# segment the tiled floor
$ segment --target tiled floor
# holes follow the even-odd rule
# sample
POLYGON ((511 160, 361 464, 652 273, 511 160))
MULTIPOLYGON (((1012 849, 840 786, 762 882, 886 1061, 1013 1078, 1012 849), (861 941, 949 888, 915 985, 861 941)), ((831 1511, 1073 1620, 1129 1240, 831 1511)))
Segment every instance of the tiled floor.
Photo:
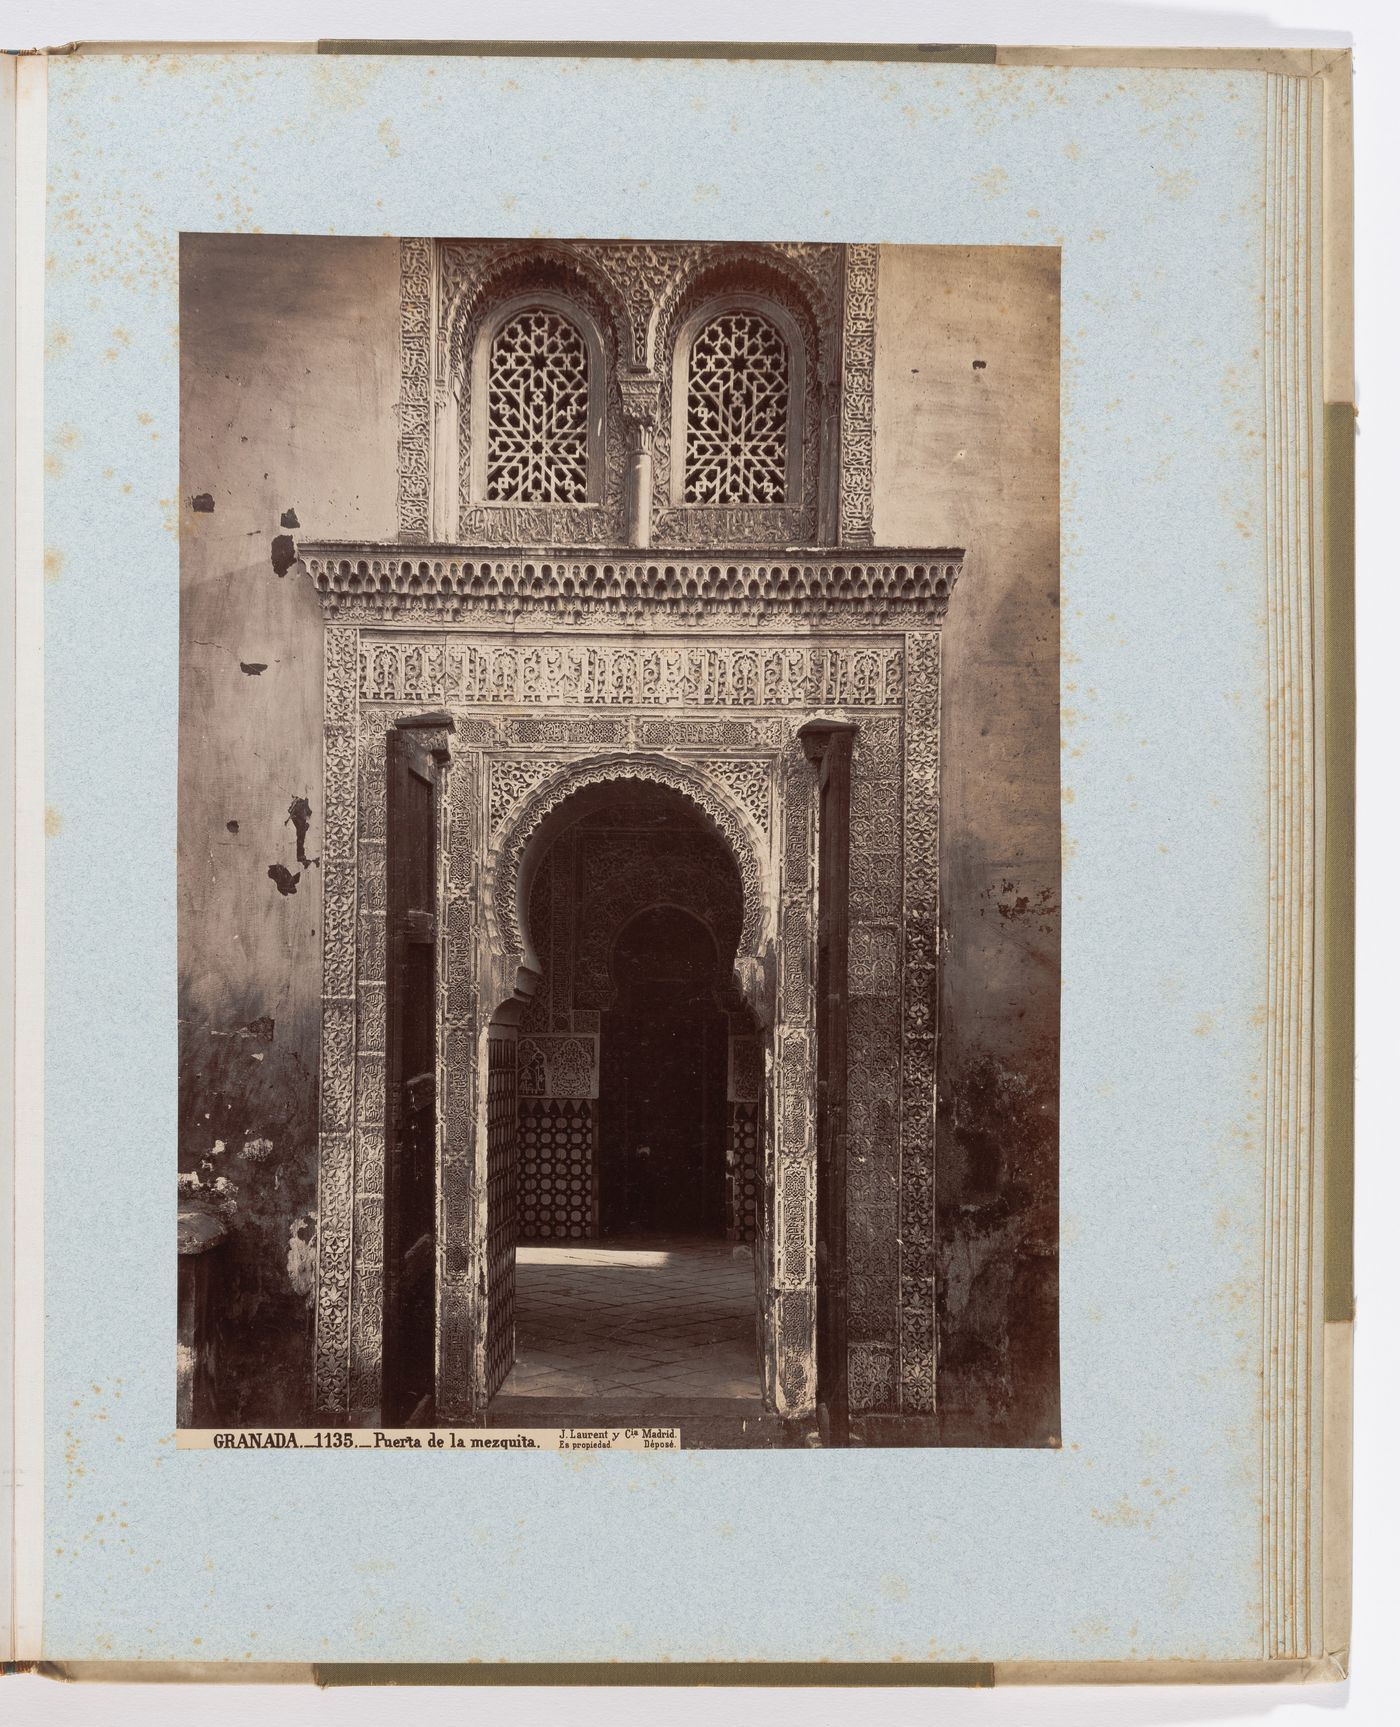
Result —
POLYGON ((624 1401, 714 1398, 759 1399, 755 1325, 756 1310, 751 1249, 727 1243, 624 1243, 583 1247, 522 1247, 516 1251, 516 1364, 500 1391, 504 1397, 587 1398, 624 1401))

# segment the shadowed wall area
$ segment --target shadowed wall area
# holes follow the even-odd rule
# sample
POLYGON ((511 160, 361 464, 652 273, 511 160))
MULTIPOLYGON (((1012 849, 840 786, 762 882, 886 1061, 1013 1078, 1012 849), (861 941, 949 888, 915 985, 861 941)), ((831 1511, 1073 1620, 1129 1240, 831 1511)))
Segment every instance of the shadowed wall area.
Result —
POLYGON ((1041 1444, 1058 1439, 1058 1114, 1060 922, 1059 530, 1059 252, 1051 248, 885 248, 881 252, 876 372, 876 543, 907 544, 934 537, 968 547, 967 566, 945 629, 942 722, 940 1071, 937 1180, 940 1429, 945 1443, 1041 1444))
POLYGON ((321 969, 319 855, 322 849, 322 625, 318 605, 291 560, 300 524, 335 520, 377 537, 395 533, 395 404, 399 387, 397 242, 185 235, 181 255, 181 705, 179 814, 180 1144, 181 1188, 217 1208, 231 1226, 215 1271, 216 1391, 220 1419, 283 1423, 309 1415, 311 1304, 314 1271, 321 969))

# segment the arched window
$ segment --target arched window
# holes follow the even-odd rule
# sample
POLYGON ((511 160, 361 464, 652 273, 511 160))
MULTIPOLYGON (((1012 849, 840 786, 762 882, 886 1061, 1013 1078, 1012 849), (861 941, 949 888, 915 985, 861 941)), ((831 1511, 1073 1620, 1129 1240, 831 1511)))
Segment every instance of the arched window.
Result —
POLYGON ((577 326, 559 310, 545 304, 516 309, 501 323, 490 340, 486 384, 486 449, 485 498, 489 503, 580 504, 588 500, 590 479, 590 350, 577 326))
POLYGON ((791 391, 788 345, 772 319, 753 309, 736 309, 719 312, 700 327, 691 342, 686 403, 684 503, 703 505, 784 504, 787 500, 791 391))

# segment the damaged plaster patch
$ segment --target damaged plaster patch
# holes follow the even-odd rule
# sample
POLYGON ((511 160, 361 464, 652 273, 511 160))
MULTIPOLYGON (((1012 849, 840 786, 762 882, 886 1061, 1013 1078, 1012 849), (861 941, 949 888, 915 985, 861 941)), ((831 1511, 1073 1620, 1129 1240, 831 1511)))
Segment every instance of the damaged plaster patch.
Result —
POLYGON ((205 492, 192 497, 190 503, 191 510, 198 513, 213 513, 215 508, 214 501, 211 494, 205 492))
POLYGON ((275 1021, 273 1017, 264 1015, 252 1020, 230 1031, 211 1031, 210 1036, 249 1039, 264 1043, 272 1043, 275 1031, 275 1021))
POLYGON ((290 872, 283 864, 275 863, 268 866, 267 875, 276 885, 280 894, 285 896, 296 893, 300 874, 290 872))
POLYGON ((258 676, 267 669, 267 662, 240 662, 240 670, 245 674, 251 676, 258 676))
POLYGON ((316 1262, 316 1212, 307 1211, 293 1221, 289 1234, 287 1260, 288 1279, 293 1290, 309 1303, 313 1298, 316 1262))
POLYGON ((280 526, 285 529, 294 530, 299 528, 300 524, 294 508, 289 508, 283 512, 280 518, 280 526))
POLYGON ((229 833, 235 835, 239 833, 239 824, 237 820, 228 820, 226 823, 226 828, 229 833))
POLYGON ((290 534, 278 534, 271 542, 271 560, 273 569, 279 578, 284 577, 297 558, 295 543, 290 534))
POLYGON ((296 836, 296 856, 298 864, 303 870, 319 863, 319 858, 309 858, 304 847, 311 820, 312 810, 308 800, 304 797, 296 797, 289 806, 287 819, 294 828, 296 836))

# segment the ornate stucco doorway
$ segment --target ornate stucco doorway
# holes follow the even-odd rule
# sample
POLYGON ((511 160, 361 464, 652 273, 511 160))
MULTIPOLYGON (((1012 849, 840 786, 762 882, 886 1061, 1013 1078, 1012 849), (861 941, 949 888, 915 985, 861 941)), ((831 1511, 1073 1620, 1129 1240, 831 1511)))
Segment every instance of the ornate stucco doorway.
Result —
POLYGON ((727 1021, 724 1095, 727 1226, 751 1228, 763 1407, 841 1443, 844 1405, 895 1434, 936 1409, 934 1127, 936 1108, 940 632, 962 550, 872 550, 876 248, 824 246, 403 241, 398 541, 299 546, 326 621, 322 1023, 315 1376, 317 1411, 340 1424, 380 1422, 397 1325, 394 1286, 418 1289, 424 1238, 432 1261, 432 1410, 439 1423, 483 1420, 514 1365, 514 1277, 522 1207, 543 1192, 539 1133, 596 1136, 604 1007, 571 1000, 543 1026, 534 892, 545 863, 593 805, 629 786, 684 807, 737 870, 741 910, 732 961, 715 940, 727 1021), (385 795, 393 734, 413 734, 437 867, 409 906, 393 880, 385 795), (431 1128, 392 1088, 426 1077, 406 1072, 398 981, 407 966, 432 994, 431 1128), (432 1144, 432 1228, 400 1242, 397 1156, 432 1144), (520 1142, 533 1113, 534 1192, 520 1142), (838 827, 850 869, 827 855, 838 827))
MULTIPOLYGON (((738 871, 742 908, 729 985, 758 1029, 734 1060, 735 1089, 757 1091, 757 1150, 756 1258, 764 1406, 790 1422, 815 1420, 818 1400, 819 1030, 818 809, 827 775, 813 740, 832 728, 848 737, 849 972, 829 1077, 848 1088, 847 1140, 834 1140, 827 1161, 852 1188, 844 1225, 838 1210, 824 1287, 849 1293, 849 1330, 827 1377, 843 1380, 857 1409, 892 1397, 895 1362, 919 1368, 910 1395, 932 1395, 931 1234, 926 1221, 934 1104, 938 643, 954 560, 919 563, 898 555, 757 567, 754 609, 773 633, 763 645, 698 620, 698 628, 648 626, 648 602, 638 601, 639 624, 552 635, 513 627, 523 604, 474 603, 479 564, 444 557, 438 625, 413 589, 433 567, 419 559, 316 549, 305 560, 326 605, 326 746, 320 1224, 317 1294, 317 1398, 324 1416, 374 1425, 384 1414, 386 1200, 392 1208, 390 1065, 392 1025, 388 796, 391 735, 409 734, 432 789, 432 907, 413 910, 418 941, 432 942, 435 1040, 434 1413, 438 1422, 480 1420, 513 1365, 514 1210, 500 1199, 516 1178, 521 1037, 545 1041, 543 1058, 578 1065, 587 1021, 533 1035, 523 1024, 544 971, 532 944, 531 902, 545 857, 595 800, 641 785, 681 802, 738 871), (808 622, 805 594, 822 585, 825 629, 808 622)), ((605 579, 656 580, 657 565, 618 559, 605 579)), ((519 556, 509 565, 523 586, 540 567, 519 556)), ((685 564, 671 571, 677 588, 697 578, 685 564)), ((549 586, 562 591, 566 570, 550 565, 549 586)))

